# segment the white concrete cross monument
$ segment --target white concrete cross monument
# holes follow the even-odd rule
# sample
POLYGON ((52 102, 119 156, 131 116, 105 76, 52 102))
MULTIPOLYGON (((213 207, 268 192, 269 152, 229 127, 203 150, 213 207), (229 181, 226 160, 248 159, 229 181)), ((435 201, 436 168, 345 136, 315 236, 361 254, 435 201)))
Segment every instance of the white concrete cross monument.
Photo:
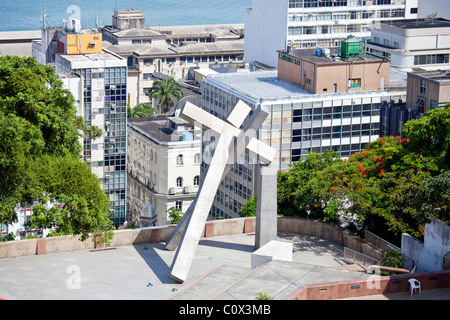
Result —
POLYGON ((166 248, 170 250, 177 249, 171 268, 170 278, 178 282, 184 282, 188 273, 218 187, 225 176, 245 151, 257 156, 258 160, 268 165, 272 162, 276 151, 271 147, 256 139, 256 133, 268 115, 268 113, 258 108, 241 130, 240 128, 252 108, 240 100, 228 117, 226 121, 221 120, 208 112, 188 102, 181 111, 180 116, 185 119, 202 125, 203 129, 212 130, 218 137, 215 142, 215 148, 208 167, 195 199, 167 241, 166 248))

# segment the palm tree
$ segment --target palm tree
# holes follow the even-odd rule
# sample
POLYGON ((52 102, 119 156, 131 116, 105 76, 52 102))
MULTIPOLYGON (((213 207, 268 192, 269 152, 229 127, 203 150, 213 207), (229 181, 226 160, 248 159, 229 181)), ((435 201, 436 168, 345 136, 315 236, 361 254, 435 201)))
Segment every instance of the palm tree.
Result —
POLYGON ((149 89, 150 97, 158 99, 161 106, 161 111, 165 112, 169 111, 170 107, 174 104, 175 98, 181 99, 184 95, 181 84, 171 78, 166 77, 164 80, 158 80, 154 81, 153 86, 149 89))
POLYGON ((151 104, 141 103, 132 108, 128 105, 127 108, 127 118, 135 118, 150 117, 156 114, 160 112, 152 106, 151 104))

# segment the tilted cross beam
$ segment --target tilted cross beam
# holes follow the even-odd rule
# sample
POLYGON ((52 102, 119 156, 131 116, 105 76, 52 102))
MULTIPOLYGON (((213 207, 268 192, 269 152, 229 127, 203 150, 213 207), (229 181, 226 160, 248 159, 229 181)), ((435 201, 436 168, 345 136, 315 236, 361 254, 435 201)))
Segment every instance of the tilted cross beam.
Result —
POLYGON ((256 133, 268 115, 268 113, 258 108, 243 129, 239 129, 252 109, 240 100, 227 119, 223 121, 190 103, 186 103, 180 115, 182 118, 199 123, 219 135, 210 163, 195 199, 167 241, 166 249, 171 250, 177 249, 171 268, 170 278, 178 282, 184 282, 188 273, 191 264, 217 190, 222 180, 243 152, 247 151, 264 163, 269 164, 274 158, 275 150, 269 146, 256 139, 256 133))

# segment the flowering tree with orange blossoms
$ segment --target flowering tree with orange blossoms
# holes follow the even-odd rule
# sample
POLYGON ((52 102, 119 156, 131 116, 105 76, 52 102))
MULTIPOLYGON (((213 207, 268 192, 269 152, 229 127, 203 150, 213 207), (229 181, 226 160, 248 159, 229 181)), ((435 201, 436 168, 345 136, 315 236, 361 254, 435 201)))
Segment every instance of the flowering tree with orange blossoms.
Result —
POLYGON ((450 182, 448 149, 450 145, 450 106, 445 108, 428 112, 424 118, 407 122, 404 126, 403 136, 408 138, 389 136, 370 143, 360 152, 354 154, 345 160, 338 159, 335 154, 328 152, 324 155, 310 154, 305 160, 294 164, 290 171, 279 174, 278 187, 279 213, 323 220, 345 225, 357 232, 367 229, 384 234, 396 235, 406 232, 420 239, 423 234, 424 226, 430 216, 445 220, 449 219, 450 199, 450 182))

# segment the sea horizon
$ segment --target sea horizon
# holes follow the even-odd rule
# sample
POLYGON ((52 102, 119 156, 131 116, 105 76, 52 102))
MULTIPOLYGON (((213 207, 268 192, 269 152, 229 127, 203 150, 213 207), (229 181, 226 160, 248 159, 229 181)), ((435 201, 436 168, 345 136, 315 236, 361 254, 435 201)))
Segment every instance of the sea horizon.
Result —
POLYGON ((231 0, 225 1, 203 0, 153 0, 149 1, 125 0, 98 0, 94 2, 86 0, 72 1, 64 0, 57 2, 50 2, 46 0, 38 0, 31 2, 27 0, 3 0, 0 9, 0 32, 9 31, 25 31, 40 30, 43 26, 50 27, 63 26, 63 20, 69 18, 76 18, 80 20, 83 28, 94 28, 97 24, 103 26, 112 24, 112 18, 115 9, 122 10, 133 9, 142 10, 145 20, 145 25, 150 27, 165 26, 188 25, 227 24, 233 24, 244 23, 246 8, 251 7, 251 0, 231 0), (42 16, 46 13, 45 22, 42 16))

